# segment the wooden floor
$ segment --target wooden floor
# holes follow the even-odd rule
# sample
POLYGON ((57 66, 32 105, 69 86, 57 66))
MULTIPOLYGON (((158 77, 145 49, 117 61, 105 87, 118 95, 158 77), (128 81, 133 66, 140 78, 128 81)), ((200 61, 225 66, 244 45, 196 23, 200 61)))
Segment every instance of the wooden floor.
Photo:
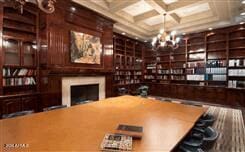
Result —
POLYGON ((9 151, 17 150, 24 151, 100 151, 100 145, 105 134, 108 133, 113 133, 119 124, 125 124, 143 126, 144 130, 142 139, 133 142, 133 151, 170 151, 182 140, 202 114, 206 111, 206 108, 163 102, 144 98, 129 96, 124 96, 122 97, 111 98, 97 102, 75 106, 69 108, 39 113, 17 118, 2 120, 0 121, 1 133, 1 143, 18 143, 29 144, 29 147, 25 149, 3 149, 9 151))

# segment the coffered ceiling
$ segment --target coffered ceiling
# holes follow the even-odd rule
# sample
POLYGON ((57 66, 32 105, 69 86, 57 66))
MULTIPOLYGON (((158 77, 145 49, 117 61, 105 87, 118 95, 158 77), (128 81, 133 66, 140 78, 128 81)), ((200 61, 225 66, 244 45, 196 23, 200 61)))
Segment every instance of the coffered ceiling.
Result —
POLYGON ((241 6, 241 0, 73 0, 73 1, 91 9, 112 19, 116 21, 114 27, 114 31, 121 33, 123 32, 127 34, 126 35, 143 40, 149 40, 153 37, 156 36, 160 29, 163 29, 163 14, 166 13, 166 26, 165 30, 168 31, 176 30, 179 34, 197 31, 206 30, 211 27, 212 28, 216 28, 230 25, 235 24, 239 22, 245 18, 239 17, 239 9, 241 6))

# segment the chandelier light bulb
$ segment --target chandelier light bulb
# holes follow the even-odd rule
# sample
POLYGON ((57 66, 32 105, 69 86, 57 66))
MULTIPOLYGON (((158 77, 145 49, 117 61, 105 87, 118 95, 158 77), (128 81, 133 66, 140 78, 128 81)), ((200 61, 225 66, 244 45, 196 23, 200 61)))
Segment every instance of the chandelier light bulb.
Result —
POLYGON ((170 35, 167 35, 166 37, 166 41, 170 41, 171 38, 170 35))
POLYGON ((162 47, 165 46, 165 42, 161 42, 160 44, 162 47))
POLYGON ((158 34, 157 37, 159 40, 161 38, 161 34, 158 34))
POLYGON ((180 37, 176 37, 176 43, 179 43, 180 41, 180 37))
POLYGON ((157 37, 154 37, 152 41, 155 42, 157 41, 157 37))
POLYGON ((161 29, 160 32, 160 34, 163 34, 165 30, 163 29, 161 29))
POLYGON ((172 31, 171 34, 173 36, 177 34, 177 32, 176 31, 172 31))

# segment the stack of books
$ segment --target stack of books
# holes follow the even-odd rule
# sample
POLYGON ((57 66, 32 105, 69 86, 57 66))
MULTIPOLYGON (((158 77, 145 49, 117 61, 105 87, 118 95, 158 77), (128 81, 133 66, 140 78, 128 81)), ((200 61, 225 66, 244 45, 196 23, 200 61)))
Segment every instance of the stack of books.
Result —
POLYGON ((129 125, 119 124, 119 126, 117 128, 115 133, 113 134, 106 134, 101 144, 101 150, 104 151, 114 151, 112 152, 119 151, 132 151, 133 143, 133 139, 141 139, 143 134, 143 127, 139 126, 135 126, 129 125))

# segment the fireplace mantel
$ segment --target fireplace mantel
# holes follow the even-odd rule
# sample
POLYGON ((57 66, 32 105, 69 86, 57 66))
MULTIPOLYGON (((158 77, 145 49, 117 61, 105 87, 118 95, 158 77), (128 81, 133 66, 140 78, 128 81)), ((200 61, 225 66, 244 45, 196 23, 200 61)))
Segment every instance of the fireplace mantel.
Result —
POLYGON ((67 105, 68 107, 71 106, 71 86, 78 85, 84 85, 95 84, 99 84, 99 100, 104 99, 105 97, 105 76, 82 76, 78 77, 63 77, 62 80, 62 105, 67 105))

